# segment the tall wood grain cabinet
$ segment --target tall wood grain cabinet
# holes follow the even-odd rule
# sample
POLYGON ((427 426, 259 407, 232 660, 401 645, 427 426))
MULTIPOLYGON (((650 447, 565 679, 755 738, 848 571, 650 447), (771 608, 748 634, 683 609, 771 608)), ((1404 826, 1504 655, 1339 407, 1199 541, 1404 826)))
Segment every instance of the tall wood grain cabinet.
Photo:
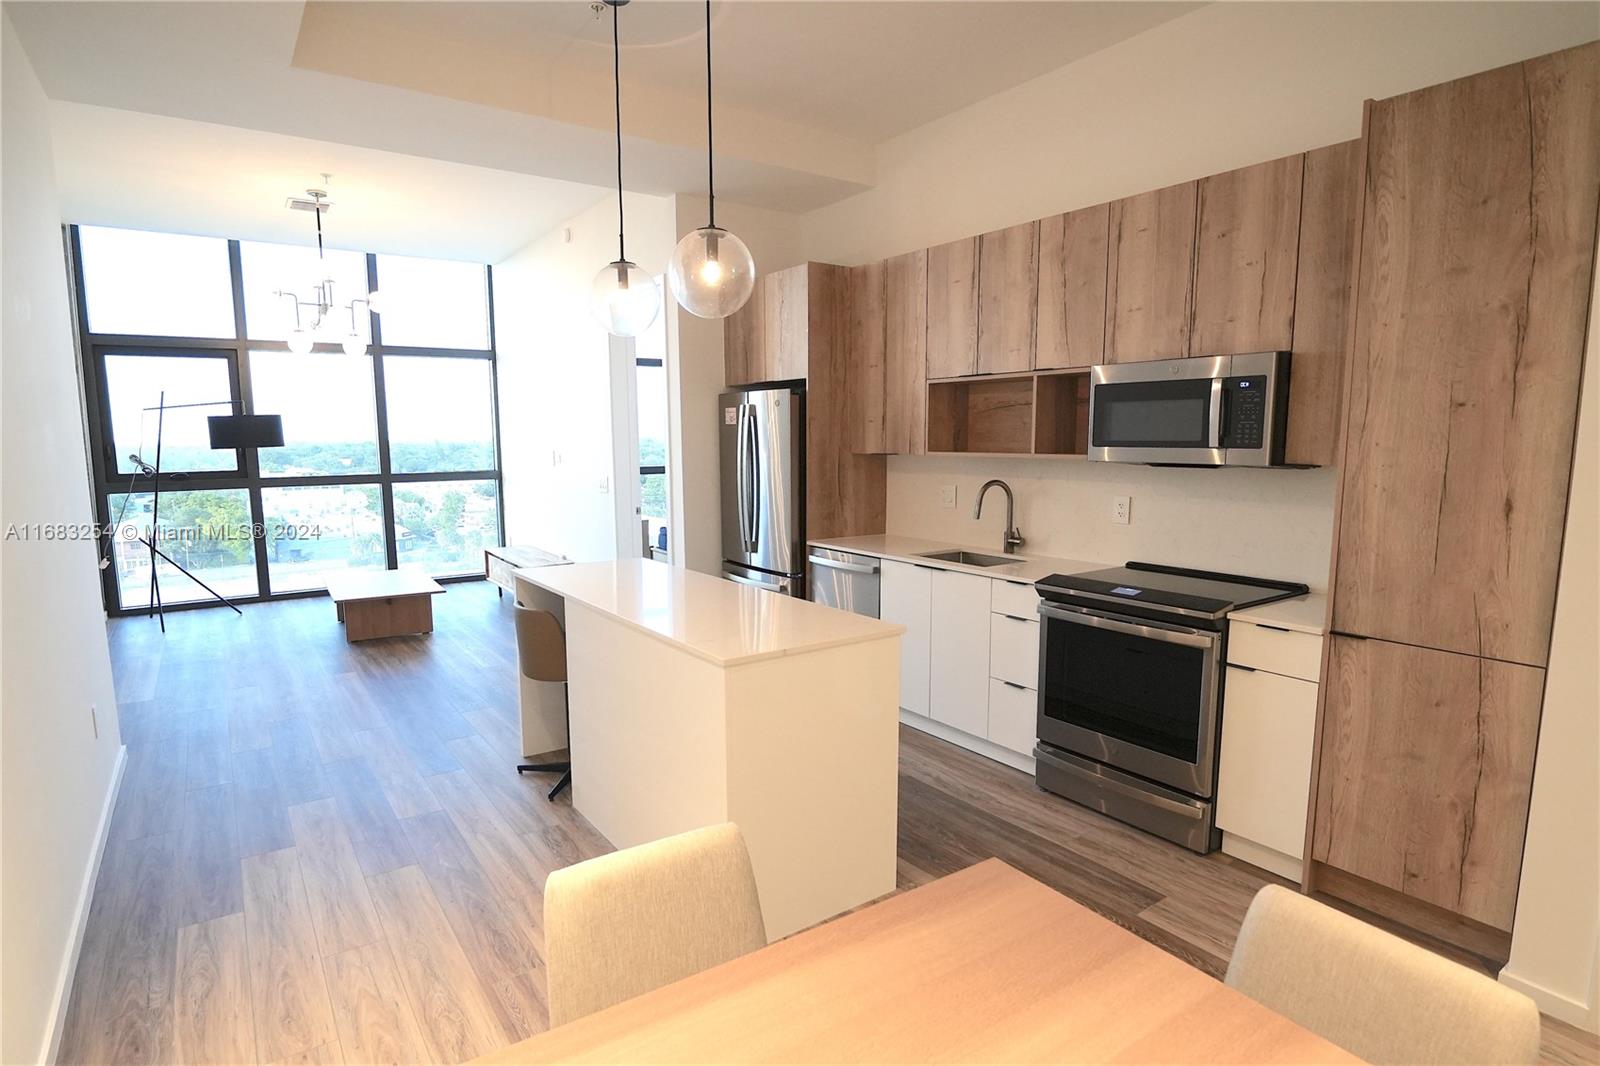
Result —
POLYGON ((883 532, 885 516, 886 468, 882 456, 854 454, 849 447, 852 428, 851 373, 850 274, 845 267, 809 262, 762 276, 745 307, 724 321, 725 374, 729 387, 799 380, 806 382, 806 528, 808 537, 831 537, 883 532))
POLYGON ((852 407, 850 441, 852 450, 861 453, 920 454, 926 452, 927 380, 927 252, 920 250, 850 269, 850 396, 852 407))
POLYGON ((1595 248, 1597 192, 1600 187, 1600 44, 1591 44, 1369 105, 1353 341, 1332 584, 1332 629, 1322 700, 1310 837, 1311 885, 1502 959, 1509 946, 1562 541, 1595 248))
POLYGON ((1198 184, 1192 181, 1119 200, 1110 204, 1107 312, 1106 362, 1125 362, 1182 357, 1189 354, 1189 333, 1194 304, 1194 262, 1198 184))

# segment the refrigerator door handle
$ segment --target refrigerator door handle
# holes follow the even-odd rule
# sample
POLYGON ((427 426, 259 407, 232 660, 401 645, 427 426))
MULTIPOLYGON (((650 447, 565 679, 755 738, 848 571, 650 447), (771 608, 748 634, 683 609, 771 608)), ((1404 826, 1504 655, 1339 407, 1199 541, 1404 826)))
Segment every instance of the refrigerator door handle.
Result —
POLYGON ((744 447, 747 441, 744 431, 744 419, 746 408, 742 402, 739 406, 739 423, 734 432, 734 490, 738 491, 739 499, 739 551, 750 552, 750 534, 749 525, 750 509, 744 503, 744 482, 749 467, 744 460, 744 447))
POLYGON ((748 496, 748 546, 746 550, 752 554, 759 550, 760 532, 759 528, 760 510, 760 465, 757 408, 752 403, 748 408, 749 416, 746 422, 746 429, 748 436, 747 455, 749 487, 748 496))

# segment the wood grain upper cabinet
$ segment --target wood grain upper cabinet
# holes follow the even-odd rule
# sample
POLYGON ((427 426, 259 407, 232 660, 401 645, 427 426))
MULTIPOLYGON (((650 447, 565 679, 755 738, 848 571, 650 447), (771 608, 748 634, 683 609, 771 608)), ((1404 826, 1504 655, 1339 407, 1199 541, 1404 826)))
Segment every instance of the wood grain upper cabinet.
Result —
POLYGON ((1126 362, 1187 356, 1189 349, 1189 330, 1193 306, 1193 294, 1197 182, 1188 182, 1113 202, 1110 206, 1110 235, 1108 273, 1107 362, 1126 362))
POLYGON ((932 379, 973 375, 977 367, 978 285, 979 239, 974 236, 927 249, 927 279, 928 290, 926 328, 927 376, 932 379))
POLYGON ((1319 466, 1336 465, 1352 295, 1361 179, 1361 141, 1355 140, 1305 152, 1294 312, 1289 408, 1285 457, 1286 463, 1319 466))
POLYGON ((758 277, 750 296, 742 308, 724 320, 724 355, 726 385, 731 388, 752 384, 761 380, 760 373, 765 351, 764 328, 764 280, 758 277))
MULTIPOLYGON (((764 275, 761 279, 764 326, 762 333, 762 382, 806 379, 810 318, 812 303, 810 291, 817 264, 802 264, 764 275)), ((843 314, 842 303, 837 313, 843 314)))
POLYGON ((925 453, 927 400, 926 375, 927 252, 918 251, 851 269, 849 278, 851 311, 851 448, 858 453, 919 454, 925 453))
POLYGON ((1030 371, 1034 363, 1039 253, 1039 223, 1031 222, 984 234, 979 241, 978 324, 976 370, 981 374, 1030 371))
POLYGON ((1329 655, 1312 853, 1313 859, 1502 931, 1511 929, 1530 797, 1544 670, 1406 645, 1334 635, 1329 655))
POLYGON ((1043 219, 1039 224, 1039 256, 1035 368, 1041 369, 1085 367, 1104 362, 1110 205, 1104 204, 1043 219))
POLYGON ((1302 184, 1303 154, 1296 155, 1208 177, 1198 182, 1198 224, 1195 255, 1193 313, 1188 352, 1196 356, 1289 350, 1292 339, 1302 184))
POLYGON ((1540 666, 1547 662, 1570 467, 1596 236, 1596 189, 1600 184, 1600 43, 1576 48, 1370 105, 1367 122, 1367 180, 1335 576, 1333 626, 1338 631, 1540 666))

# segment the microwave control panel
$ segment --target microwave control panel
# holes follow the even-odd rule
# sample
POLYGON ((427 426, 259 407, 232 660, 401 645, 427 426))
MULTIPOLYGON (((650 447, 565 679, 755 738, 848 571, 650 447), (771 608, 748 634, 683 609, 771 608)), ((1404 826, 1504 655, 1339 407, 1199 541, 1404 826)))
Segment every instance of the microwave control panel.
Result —
POLYGON ((1225 419, 1221 445, 1226 448, 1245 449, 1258 449, 1264 446, 1268 401, 1268 378, 1265 374, 1224 378, 1225 419))

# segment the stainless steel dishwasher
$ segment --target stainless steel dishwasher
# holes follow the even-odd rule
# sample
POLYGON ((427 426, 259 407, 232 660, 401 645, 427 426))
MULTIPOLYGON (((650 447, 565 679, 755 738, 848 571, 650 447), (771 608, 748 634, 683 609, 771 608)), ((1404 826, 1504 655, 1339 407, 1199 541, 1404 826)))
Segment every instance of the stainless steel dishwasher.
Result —
POLYGON ((810 598, 813 602, 876 618, 880 616, 881 581, 880 560, 876 557, 820 547, 811 547, 808 556, 810 598))

